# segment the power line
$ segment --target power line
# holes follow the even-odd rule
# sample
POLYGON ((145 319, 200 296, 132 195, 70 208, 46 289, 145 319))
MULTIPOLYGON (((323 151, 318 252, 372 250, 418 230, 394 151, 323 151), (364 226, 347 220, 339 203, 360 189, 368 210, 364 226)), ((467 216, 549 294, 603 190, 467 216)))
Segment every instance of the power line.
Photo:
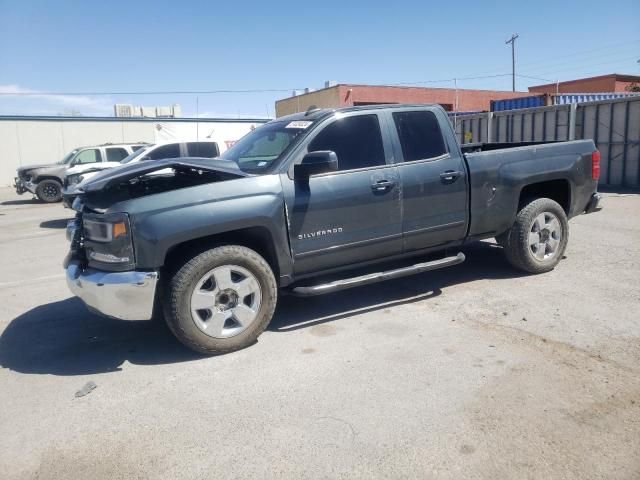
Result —
MULTIPOLYGON (((120 95, 201 95, 223 93, 278 93, 289 92, 295 90, 302 90, 302 88, 289 88, 285 89, 254 89, 234 90, 230 89, 210 90, 199 90, 187 91, 183 90, 163 91, 133 91, 125 92, 121 91, 105 92, 47 92, 35 91, 19 92, 0 91, 0 95, 9 96, 89 96, 120 95)), ((425 80, 409 82, 400 82, 385 84, 387 86, 394 86, 424 84, 435 83, 450 83, 455 81, 483 79, 502 77, 512 75, 507 73, 489 75, 460 77, 436 80, 425 80)))
POLYGON ((581 58, 577 57, 570 59, 559 61, 555 61, 548 63, 543 64, 535 67, 527 66, 525 70, 553 67, 562 67, 567 65, 578 64, 582 64, 595 60, 605 58, 613 58, 632 55, 637 53, 634 51, 607 51, 599 54, 581 58))
POLYGON ((407 82, 399 82, 383 84, 386 86, 393 86, 414 85, 436 83, 451 83, 457 81, 468 80, 485 79, 501 77, 510 76, 512 75, 509 73, 504 73, 500 74, 486 75, 478 76, 456 77, 446 79, 434 80, 426 80, 407 82))
POLYGON ((554 61, 558 59, 571 58, 578 56, 582 56, 593 52, 610 49, 619 46, 640 43, 640 39, 630 41, 606 45, 593 49, 579 51, 558 56, 549 57, 544 60, 537 60, 530 62, 521 63, 520 66, 529 66, 543 64, 547 64, 548 61, 554 61))
MULTIPOLYGON (((525 67, 529 68, 532 66, 536 65, 535 69, 545 69, 556 64, 563 65, 588 61, 593 58, 597 58, 603 56, 611 56, 610 52, 585 59, 577 59, 576 57, 592 53, 592 52, 604 50, 623 45, 627 45, 631 44, 640 43, 640 39, 636 40, 606 45, 593 49, 581 51, 559 56, 555 56, 549 57, 545 60, 541 61, 540 60, 531 62, 518 63, 520 68, 525 67), (571 60, 563 62, 556 62, 556 60, 565 58, 570 57, 575 60, 571 60)), ((478 74, 490 76, 493 72, 486 72, 478 74)), ((615 55, 626 54, 631 52, 621 52, 613 54, 615 55)))
POLYGON ((196 95, 205 94, 228 93, 276 93, 289 92, 293 90, 300 90, 300 88, 296 89, 293 88, 289 89, 257 89, 235 90, 212 90, 190 91, 142 91, 120 92, 34 92, 14 92, 0 91, 0 95, 13 96, 93 96, 116 95, 162 95, 166 94, 179 95, 196 95))
POLYGON ((627 61, 634 60, 638 57, 636 55, 632 57, 628 57, 623 59, 618 59, 606 62, 593 63, 589 64, 579 67, 574 67, 567 69, 560 69, 551 71, 541 72, 536 72, 535 75, 543 75, 552 74, 558 72, 566 73, 568 72, 579 71, 597 66, 616 64, 620 64, 627 61))

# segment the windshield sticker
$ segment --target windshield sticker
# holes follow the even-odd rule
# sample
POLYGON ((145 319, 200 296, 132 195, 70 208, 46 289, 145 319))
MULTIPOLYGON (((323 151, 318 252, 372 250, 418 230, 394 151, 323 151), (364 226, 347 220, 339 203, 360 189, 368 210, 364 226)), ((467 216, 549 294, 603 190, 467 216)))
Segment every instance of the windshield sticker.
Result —
POLYGON ((288 124, 287 124, 285 128, 289 128, 304 129, 308 128, 313 122, 311 121, 293 121, 288 124))

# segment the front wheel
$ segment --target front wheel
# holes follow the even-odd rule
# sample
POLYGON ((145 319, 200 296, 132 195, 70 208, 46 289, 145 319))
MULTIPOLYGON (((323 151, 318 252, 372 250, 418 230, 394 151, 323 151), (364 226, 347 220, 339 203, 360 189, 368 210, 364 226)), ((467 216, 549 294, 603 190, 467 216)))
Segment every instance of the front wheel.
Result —
POLYGON ((62 187, 60 183, 54 180, 44 180, 39 183, 36 189, 36 194, 39 199, 44 202, 49 203, 55 203, 61 201, 62 197, 62 187))
POLYGON ((253 344, 271 321, 277 302, 277 286, 272 270, 267 262, 255 251, 242 246, 230 245, 211 249, 195 256, 182 265, 170 279, 167 285, 168 298, 163 302, 165 318, 170 329, 183 344, 197 352, 211 355, 232 352, 253 344))
POLYGON ((527 203, 518 213, 511 229, 497 237, 498 242, 503 246, 507 260, 515 267, 529 273, 543 273, 554 269, 562 257, 567 246, 569 231, 567 216, 563 208, 556 202, 547 198, 540 198, 527 203))

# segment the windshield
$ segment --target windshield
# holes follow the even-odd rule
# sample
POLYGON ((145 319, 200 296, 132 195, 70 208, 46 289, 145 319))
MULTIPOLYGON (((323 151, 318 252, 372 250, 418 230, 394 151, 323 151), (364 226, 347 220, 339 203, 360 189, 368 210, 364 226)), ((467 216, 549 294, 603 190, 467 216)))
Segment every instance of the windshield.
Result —
POLYGON ((310 121, 282 121, 267 123, 244 136, 232 147, 221 155, 221 159, 234 161, 242 171, 252 173, 258 173, 268 170, 296 140, 314 122, 310 121))
POLYGON ((74 156, 78 153, 78 150, 73 150, 64 157, 63 158, 63 159, 56 163, 59 164, 61 164, 60 165, 69 163, 74 156))
POLYGON ((150 145, 140 148, 131 154, 120 161, 121 164, 126 164, 130 162, 136 158, 140 156, 149 149, 149 148, 154 145, 150 145))

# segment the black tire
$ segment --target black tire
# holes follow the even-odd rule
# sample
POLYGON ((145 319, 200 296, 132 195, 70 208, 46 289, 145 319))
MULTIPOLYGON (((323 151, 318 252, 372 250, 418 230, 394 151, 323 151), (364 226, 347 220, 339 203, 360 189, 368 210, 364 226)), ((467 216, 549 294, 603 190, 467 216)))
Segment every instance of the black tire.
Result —
POLYGON ((268 263, 256 252, 248 248, 235 245, 227 245, 208 250, 189 259, 177 269, 167 281, 163 303, 164 317, 170 329, 180 342, 197 352, 209 355, 223 354, 238 350, 254 344, 259 336, 265 329, 273 317, 277 301, 278 291, 274 274, 268 263), (255 319, 241 332, 227 338, 216 338, 205 333, 197 325, 191 313, 191 300, 194 290, 201 279, 215 268, 234 264, 245 269, 253 275, 260 287, 261 299, 255 319))
POLYGON ((507 259, 511 265, 520 270, 535 274, 544 273, 554 269, 563 256, 568 242, 569 230, 567 217, 563 208, 556 202, 547 198, 537 198, 524 205, 518 213, 511 229, 496 237, 497 242, 502 245, 507 259), (545 243, 535 244, 535 236, 532 244, 530 238, 530 234, 536 235, 539 222, 536 220, 544 214, 550 226, 554 216, 559 224, 550 234, 548 229, 542 229, 536 238, 545 238, 550 239, 545 243), (559 239, 554 241, 554 237, 559 231, 559 239), (544 245, 544 249, 539 246, 544 245))
POLYGON ((36 189, 36 195, 38 199, 46 203, 54 203, 62 201, 62 187, 61 183, 55 180, 48 179, 40 182, 36 189))

